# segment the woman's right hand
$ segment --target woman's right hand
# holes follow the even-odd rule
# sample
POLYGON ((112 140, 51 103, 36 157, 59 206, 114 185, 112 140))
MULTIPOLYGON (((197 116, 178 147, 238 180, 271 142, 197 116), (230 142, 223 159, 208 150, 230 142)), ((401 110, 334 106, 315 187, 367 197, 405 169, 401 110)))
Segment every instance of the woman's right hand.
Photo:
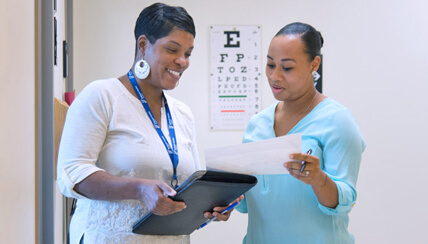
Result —
POLYGON ((170 186, 163 182, 156 180, 151 180, 135 178, 125 178, 114 176, 103 171, 97 171, 79 183, 75 185, 74 190, 80 194, 85 196, 90 199, 97 200, 113 200, 136 199, 144 202, 148 208, 149 211, 157 215, 168 215, 182 210, 187 207, 184 202, 174 201, 167 196, 173 196, 177 193, 170 186))
POLYGON ((162 215, 160 216, 169 215, 178 212, 186 208, 185 202, 174 201, 167 196, 174 196, 177 192, 164 182, 156 180, 142 180, 140 187, 140 194, 139 199, 145 203, 149 210, 151 212, 157 215, 162 215))

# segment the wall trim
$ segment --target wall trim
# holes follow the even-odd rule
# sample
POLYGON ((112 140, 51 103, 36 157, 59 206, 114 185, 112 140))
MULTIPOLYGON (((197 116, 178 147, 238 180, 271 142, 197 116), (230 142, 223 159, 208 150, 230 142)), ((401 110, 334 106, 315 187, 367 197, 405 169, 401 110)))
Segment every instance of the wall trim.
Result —
POLYGON ((53 1, 49 0, 40 0, 36 2, 36 44, 36 129, 36 243, 43 244, 54 244, 54 218, 53 214, 54 206, 53 195, 54 173, 53 175, 54 155, 53 104, 53 66, 54 62, 53 57, 53 1))

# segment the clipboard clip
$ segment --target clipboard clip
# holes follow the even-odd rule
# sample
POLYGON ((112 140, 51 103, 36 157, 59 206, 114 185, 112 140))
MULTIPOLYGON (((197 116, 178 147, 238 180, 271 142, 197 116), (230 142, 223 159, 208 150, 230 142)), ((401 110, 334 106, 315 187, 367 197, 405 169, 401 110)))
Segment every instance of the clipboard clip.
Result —
POLYGON ((176 168, 174 168, 174 173, 171 180, 171 185, 174 189, 175 190, 179 187, 178 182, 176 171, 176 168))

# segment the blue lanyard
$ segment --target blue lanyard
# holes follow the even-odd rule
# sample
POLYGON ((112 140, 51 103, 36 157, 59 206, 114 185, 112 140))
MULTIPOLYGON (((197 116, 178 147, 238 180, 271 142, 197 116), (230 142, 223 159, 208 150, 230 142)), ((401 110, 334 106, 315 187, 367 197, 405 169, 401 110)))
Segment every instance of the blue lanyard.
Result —
POLYGON ((172 149, 171 147, 162 131, 155 118, 136 80, 131 69, 128 73, 128 77, 135 91, 152 123, 167 150, 173 166, 173 174, 171 182, 171 186, 175 188, 179 187, 178 186, 177 171, 178 161, 179 163, 176 137, 172 118, 169 107, 167 103, 167 100, 164 94, 162 93, 164 99, 168 128, 172 145, 172 149))

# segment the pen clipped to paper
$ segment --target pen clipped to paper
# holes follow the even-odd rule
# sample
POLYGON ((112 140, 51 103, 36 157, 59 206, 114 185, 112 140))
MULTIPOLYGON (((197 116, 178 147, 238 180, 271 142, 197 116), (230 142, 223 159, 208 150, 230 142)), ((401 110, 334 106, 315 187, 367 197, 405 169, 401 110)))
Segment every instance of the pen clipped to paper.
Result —
MULTIPOLYGON (((300 174, 302 174, 305 169, 306 165, 306 161, 303 161, 302 164, 300 171, 300 174)), ((306 154, 311 155, 312 151, 312 149, 309 149, 306 154)))
MULTIPOLYGON (((238 205, 238 201, 235 201, 235 202, 219 213, 224 214, 231 210, 238 205)), ((204 227, 216 219, 218 218, 216 217, 214 217, 208 220, 199 227, 198 230, 204 227)))

